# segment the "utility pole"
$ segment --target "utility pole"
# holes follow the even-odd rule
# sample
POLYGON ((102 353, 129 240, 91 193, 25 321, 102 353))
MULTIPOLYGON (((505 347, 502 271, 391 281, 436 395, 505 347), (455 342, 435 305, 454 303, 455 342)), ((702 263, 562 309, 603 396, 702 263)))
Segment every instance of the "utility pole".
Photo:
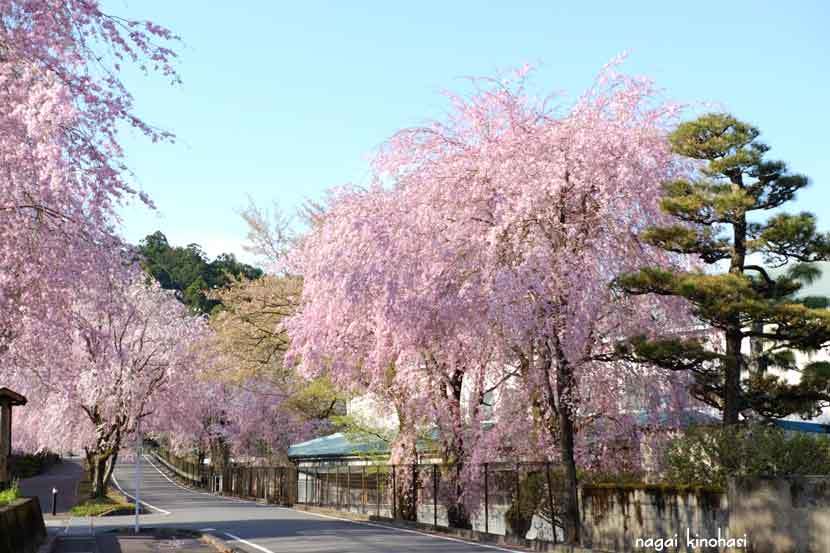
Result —
POLYGON ((140 489, 141 467, 142 442, 140 428, 140 417, 136 423, 136 443, 135 448, 136 452, 135 475, 135 534, 138 535, 140 531, 139 515, 140 511, 140 489))

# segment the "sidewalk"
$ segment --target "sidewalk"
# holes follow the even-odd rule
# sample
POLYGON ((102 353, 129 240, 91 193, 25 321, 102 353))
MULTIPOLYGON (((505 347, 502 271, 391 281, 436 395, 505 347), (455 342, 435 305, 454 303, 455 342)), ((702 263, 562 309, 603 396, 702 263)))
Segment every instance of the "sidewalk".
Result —
POLYGON ((78 483, 83 475, 83 469, 79 459, 64 459, 63 461, 52 466, 49 471, 43 474, 29 478, 20 480, 20 488, 23 496, 38 496, 40 506, 45 518, 51 518, 52 488, 58 488, 58 496, 57 513, 65 513, 77 503, 76 498, 78 483))
POLYGON ((194 537, 181 537, 158 535, 141 535, 137 536, 108 534, 104 534, 93 537, 62 537, 55 548, 53 553, 157 553, 167 551, 175 551, 179 553, 217 553, 218 550, 194 537))

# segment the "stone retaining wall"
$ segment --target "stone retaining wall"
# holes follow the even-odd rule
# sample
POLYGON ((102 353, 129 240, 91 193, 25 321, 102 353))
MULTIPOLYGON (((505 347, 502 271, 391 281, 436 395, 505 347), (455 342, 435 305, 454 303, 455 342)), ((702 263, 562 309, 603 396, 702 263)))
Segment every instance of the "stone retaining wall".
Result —
POLYGON ((735 535, 747 534, 750 546, 746 551, 750 553, 830 553, 830 476, 802 476, 775 479, 748 478, 734 479, 729 483, 730 517, 730 534, 735 535))
POLYGON ((36 553, 40 544, 46 539, 46 530, 37 498, 24 498, 15 501, 6 506, 0 507, 0 553, 36 553))
POLYGON ((657 540, 661 539, 665 551, 708 551, 708 548, 687 548, 687 534, 692 537, 717 537, 719 529, 723 534, 728 527, 729 513, 726 494, 711 491, 691 490, 659 486, 626 487, 586 486, 581 487, 581 503, 584 545, 612 551, 661 551, 657 540), (677 539, 675 544, 665 541, 677 539))

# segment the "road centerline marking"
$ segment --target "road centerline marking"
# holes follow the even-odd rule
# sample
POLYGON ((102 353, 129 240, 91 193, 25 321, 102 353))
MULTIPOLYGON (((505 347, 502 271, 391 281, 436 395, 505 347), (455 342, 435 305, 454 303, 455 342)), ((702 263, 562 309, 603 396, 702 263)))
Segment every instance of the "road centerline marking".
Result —
MULTIPOLYGON (((120 492, 127 497, 136 502, 136 498, 125 491, 120 485, 113 471, 111 478, 120 492)), ((152 505, 143 500, 139 500, 138 503, 163 514, 164 515, 171 515, 171 512, 152 505)))

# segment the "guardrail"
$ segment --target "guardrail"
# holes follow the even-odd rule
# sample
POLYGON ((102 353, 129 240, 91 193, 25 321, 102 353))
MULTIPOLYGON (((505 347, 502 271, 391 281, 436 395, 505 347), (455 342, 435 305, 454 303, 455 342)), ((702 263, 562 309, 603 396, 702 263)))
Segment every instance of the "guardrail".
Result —
POLYGON ((155 451, 152 454, 154 458, 170 470, 177 474, 180 477, 190 481, 195 484, 201 484, 202 476, 199 474, 184 471, 170 463, 166 459, 162 457, 155 451))
POLYGON ((166 467, 195 486, 215 493, 243 498, 263 500, 267 502, 290 506, 296 502, 297 474, 295 467, 250 467, 233 465, 222 470, 216 470, 211 467, 200 467, 196 464, 176 456, 165 450, 160 449, 153 452, 155 458, 162 462, 166 467))

